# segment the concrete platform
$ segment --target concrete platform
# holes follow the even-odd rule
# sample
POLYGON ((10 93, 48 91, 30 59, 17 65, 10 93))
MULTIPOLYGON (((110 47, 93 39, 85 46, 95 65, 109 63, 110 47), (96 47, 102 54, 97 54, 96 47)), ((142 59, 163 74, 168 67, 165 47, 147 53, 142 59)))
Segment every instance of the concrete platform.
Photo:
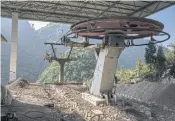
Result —
POLYGON ((88 93, 82 93, 82 98, 87 101, 96 106, 99 106, 101 104, 106 104, 106 103, 105 99, 100 98, 95 96, 88 93))

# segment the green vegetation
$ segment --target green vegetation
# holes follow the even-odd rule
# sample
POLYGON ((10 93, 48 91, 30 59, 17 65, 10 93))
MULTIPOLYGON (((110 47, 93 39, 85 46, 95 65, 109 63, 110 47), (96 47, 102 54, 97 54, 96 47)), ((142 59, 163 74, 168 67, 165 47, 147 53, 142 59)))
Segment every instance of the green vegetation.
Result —
POLYGON ((59 62, 53 61, 45 70, 39 77, 37 81, 39 83, 55 83, 59 81, 59 69, 60 67, 58 63, 59 62))
POLYGON ((72 50, 71 58, 75 59, 75 61, 71 61, 70 63, 66 63, 65 68, 65 80, 70 81, 77 81, 79 82, 89 80, 92 78, 94 71, 96 63, 96 60, 94 55, 91 51, 84 48, 76 48, 72 50))
POLYGON ((171 44, 169 45, 170 49, 170 50, 165 51, 165 56, 167 60, 168 63, 175 63, 175 44, 171 44))
POLYGON ((171 44, 170 46, 169 44, 170 50, 166 51, 165 54, 166 60, 166 64, 169 65, 170 73, 171 76, 175 78, 175 44, 171 44))
MULTIPOLYGON (((65 81, 76 81, 80 82, 89 80, 92 78, 96 63, 96 60, 94 55, 91 51, 84 48, 73 48, 72 52, 70 56, 70 59, 71 57, 72 61, 66 63, 65 66, 64 71, 65 69, 65 81)), ((39 77, 38 82, 41 83, 54 83, 59 82, 59 66, 58 62, 55 61, 51 63, 39 77)), ((68 54, 69 54, 69 50, 64 53, 61 54, 61 58, 67 58, 68 54)))
POLYGON ((156 57, 156 64, 155 65, 156 69, 157 69, 161 70, 165 68, 165 63, 166 59, 163 51, 163 47, 161 46, 159 46, 158 49, 156 57))
POLYGON ((156 52, 156 48, 154 44, 151 43, 153 42, 149 42, 149 46, 148 44, 147 48, 145 48, 145 63, 150 67, 150 71, 153 69, 156 61, 156 54, 155 56, 156 52))
POLYGON ((118 81, 126 83, 131 81, 129 80, 136 78, 140 78, 144 77, 144 76, 149 74, 153 72, 154 70, 153 68, 150 72, 150 67, 142 62, 140 58, 139 58, 136 63, 136 68, 134 69, 124 69, 120 68, 119 71, 118 69, 115 75, 120 80, 118 81))
POLYGON ((175 79, 175 44, 172 44, 168 47, 171 47, 171 49, 166 49, 166 51, 165 52, 165 47, 159 46, 158 45, 158 49, 156 48, 154 44, 149 44, 145 50, 145 64, 144 64, 139 57, 138 61, 136 63, 136 68, 134 69, 122 69, 117 70, 116 75, 120 82, 130 82, 131 79, 138 78, 142 78, 146 76, 150 76, 155 75, 154 79, 158 81, 162 79, 161 78, 164 72, 166 72, 169 68, 169 76, 173 76, 175 79))
MULTIPOLYGON (((164 47, 160 46, 156 48, 154 44, 151 44, 146 47, 145 52, 145 64, 139 57, 137 61, 135 69, 126 69, 120 68, 117 70, 115 75, 120 82, 130 82, 131 79, 139 78, 143 78, 146 76, 156 75, 155 81, 156 80, 160 79, 165 71, 169 68, 170 70, 170 74, 175 77, 175 44, 170 45, 171 49, 168 49, 164 47), (156 77, 156 76, 161 77, 159 78, 156 77), (171 65, 170 67, 168 66, 171 65)), ((78 82, 82 82, 82 81, 86 82, 90 85, 90 80, 93 76, 94 71, 96 63, 96 60, 94 55, 91 51, 84 48, 74 48, 71 53, 70 58, 74 61, 67 62, 65 65, 65 81, 78 82)), ((55 61, 48 66, 48 67, 39 77, 38 82, 41 83, 54 83, 59 82, 59 64, 55 61)), ((69 50, 61 54, 62 59, 63 58, 67 58, 68 54, 69 54, 69 50)))

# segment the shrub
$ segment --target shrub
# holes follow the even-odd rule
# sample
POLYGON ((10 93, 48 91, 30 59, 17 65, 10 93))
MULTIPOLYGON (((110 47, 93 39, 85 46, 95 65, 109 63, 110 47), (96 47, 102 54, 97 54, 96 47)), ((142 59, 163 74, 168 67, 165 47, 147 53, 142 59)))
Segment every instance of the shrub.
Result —
POLYGON ((134 69, 125 69, 119 68, 121 69, 117 70, 115 76, 117 76, 117 79, 118 77, 120 83, 123 82, 121 83, 125 82, 124 83, 130 82, 131 79, 137 78, 141 78, 145 76, 146 75, 153 73, 155 70, 152 68, 150 71, 150 66, 146 65, 143 63, 142 62, 140 58, 139 58, 137 62, 136 63, 136 68, 134 69))

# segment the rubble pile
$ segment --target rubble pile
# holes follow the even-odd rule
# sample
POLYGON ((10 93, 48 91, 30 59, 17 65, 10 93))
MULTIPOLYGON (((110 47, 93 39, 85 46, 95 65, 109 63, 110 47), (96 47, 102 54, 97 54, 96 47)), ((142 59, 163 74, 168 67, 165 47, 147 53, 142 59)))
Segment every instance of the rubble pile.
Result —
POLYGON ((12 82, 7 86, 9 89, 13 89, 14 90, 20 88, 24 88, 28 86, 29 85, 27 81, 28 80, 25 80, 21 78, 17 79, 16 81, 12 82))
MULTIPOLYGON (((158 121, 163 121, 168 120, 166 121, 174 120, 175 118, 174 112, 165 110, 161 108, 155 106, 143 104, 135 101, 123 98, 118 97, 114 104, 114 101, 110 100, 110 105, 102 105, 96 106, 82 99, 81 96, 82 92, 87 91, 83 85, 68 84, 58 85, 47 85, 43 86, 43 85, 32 84, 24 83, 27 85, 20 87, 16 85, 18 84, 14 82, 8 86, 11 87, 13 83, 13 85, 18 87, 18 88, 10 88, 10 92, 11 91, 14 98, 16 102, 22 102, 22 106, 19 111, 16 111, 17 115, 21 115, 21 112, 27 113, 28 115, 36 117, 42 113, 44 113, 44 116, 36 120, 41 121, 96 121, 155 121, 160 120, 158 121), (52 105, 51 107, 47 105, 52 105), (30 113, 26 112, 30 111, 30 113)), ((21 121, 25 118, 26 121, 32 121, 35 119, 29 118, 21 117, 21 121)), ((26 81, 21 81, 24 82, 26 81)))
MULTIPOLYGON (((87 120, 90 120, 95 114, 94 115, 94 110, 99 110, 97 111, 102 112, 102 121, 124 121, 128 120, 133 121, 136 119, 132 116, 127 116, 125 112, 123 111, 121 111, 117 108, 112 107, 114 106, 104 106, 106 105, 95 106, 90 103, 86 101, 81 98, 81 93, 78 91, 73 89, 75 88, 75 87, 67 85, 64 86, 58 86, 54 88, 58 89, 56 91, 57 96, 59 94, 64 97, 64 100, 70 103, 71 103, 70 108, 71 111, 75 111, 87 120)), ((80 86, 79 88, 81 88, 80 86)))

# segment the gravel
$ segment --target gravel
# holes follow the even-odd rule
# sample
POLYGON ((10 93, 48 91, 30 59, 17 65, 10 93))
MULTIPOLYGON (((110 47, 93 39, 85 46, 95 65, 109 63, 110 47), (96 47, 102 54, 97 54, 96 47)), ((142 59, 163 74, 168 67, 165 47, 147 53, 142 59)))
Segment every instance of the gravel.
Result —
MULTIPOLYGON (((107 106, 103 105, 99 106, 95 106, 81 98, 81 93, 86 91, 86 90, 83 86, 79 85, 73 85, 69 84, 65 85, 49 85, 45 86, 33 84, 27 84, 29 85, 24 88, 10 88, 10 90, 15 100, 15 101, 20 102, 20 106, 21 106, 20 110, 15 111, 19 114, 22 112, 24 113, 32 110, 35 111, 39 111, 44 113, 45 114, 43 118, 40 119, 43 121, 58 121, 97 121, 99 117, 101 120, 99 121, 173 121, 175 120, 175 116, 173 111, 165 110, 165 108, 159 107, 155 105, 150 105, 132 100, 126 99, 121 97, 117 97, 116 103, 115 105, 111 99, 110 104, 112 104, 107 106), (50 104, 48 103, 53 103, 55 107, 54 108, 50 108, 43 106, 46 104, 50 104)), ((26 116, 20 117, 22 121, 33 121, 33 119, 24 120, 22 119, 26 116)), ((37 117, 37 115, 43 115, 40 113, 34 113, 35 117, 37 117)), ((13 103, 13 105, 17 105, 17 103, 13 103)))

